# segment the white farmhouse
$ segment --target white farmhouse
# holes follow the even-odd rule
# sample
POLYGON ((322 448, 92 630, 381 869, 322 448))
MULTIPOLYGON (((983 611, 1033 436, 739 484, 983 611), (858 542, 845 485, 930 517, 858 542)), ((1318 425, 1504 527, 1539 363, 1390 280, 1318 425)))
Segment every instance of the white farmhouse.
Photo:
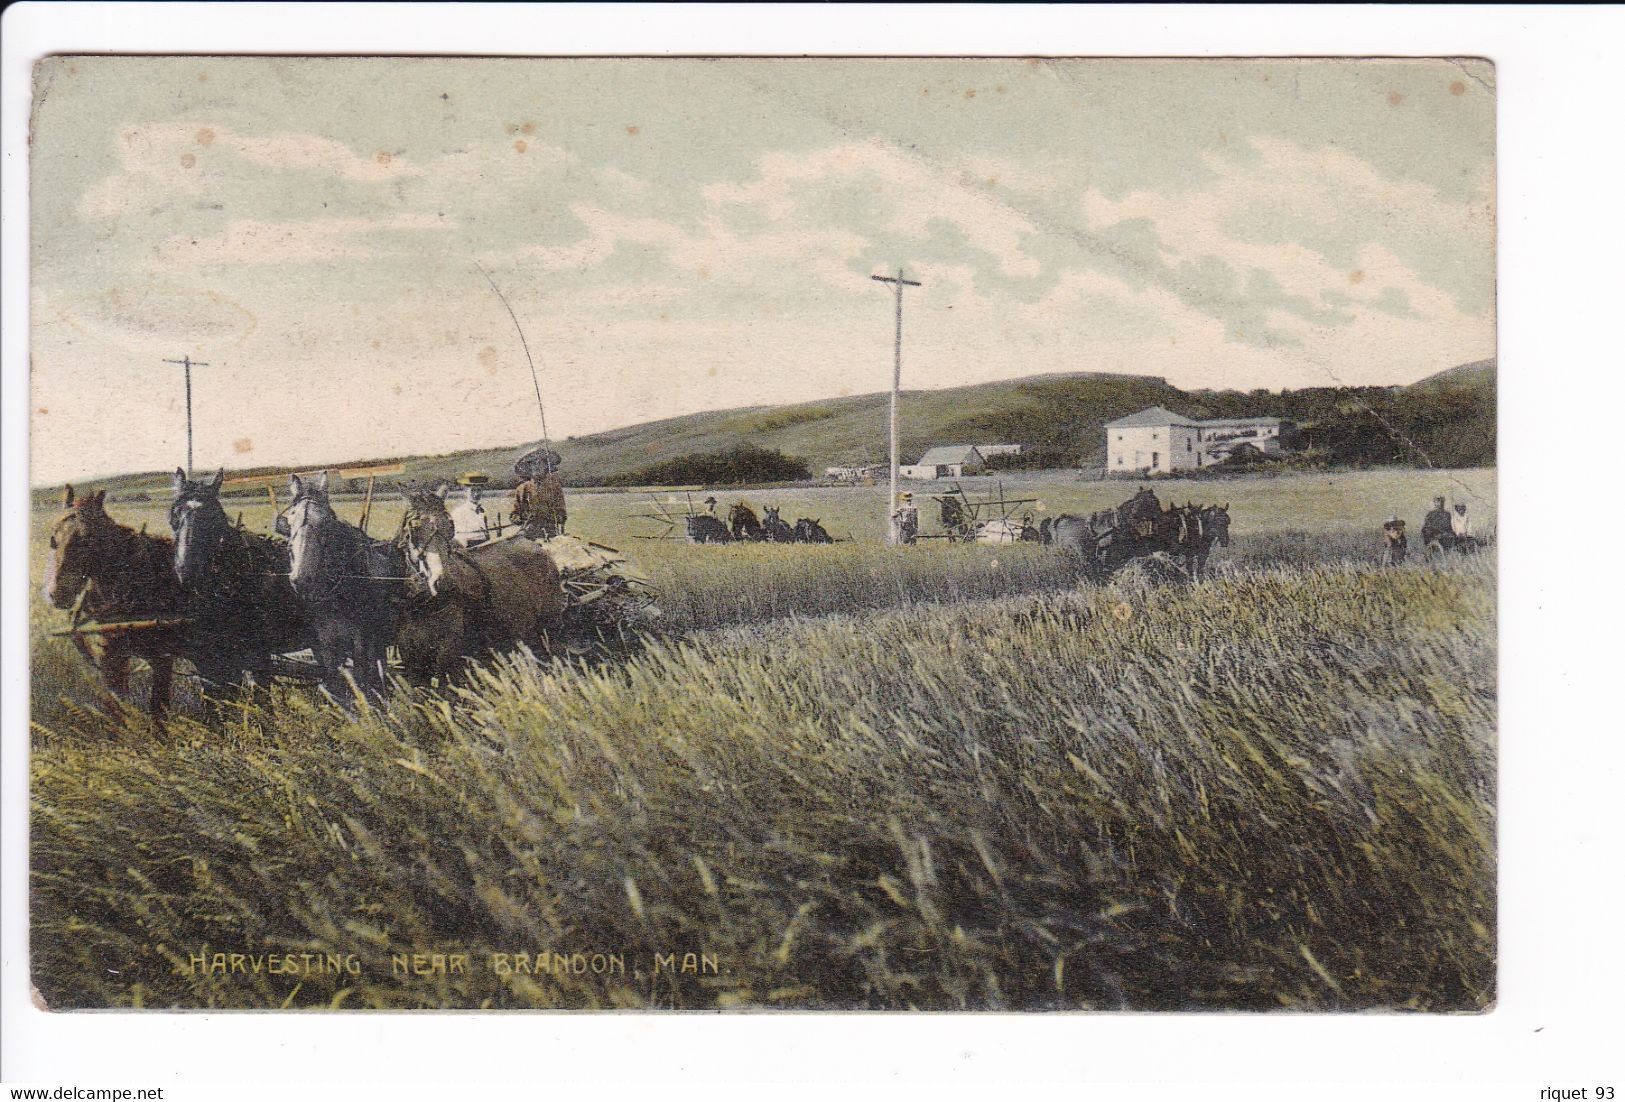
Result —
POLYGON ((1108 473, 1166 473, 1213 466, 1244 450, 1263 455, 1278 455, 1283 449, 1283 442, 1296 430, 1293 422, 1279 418, 1256 418, 1201 420, 1183 417, 1157 405, 1106 424, 1108 473))

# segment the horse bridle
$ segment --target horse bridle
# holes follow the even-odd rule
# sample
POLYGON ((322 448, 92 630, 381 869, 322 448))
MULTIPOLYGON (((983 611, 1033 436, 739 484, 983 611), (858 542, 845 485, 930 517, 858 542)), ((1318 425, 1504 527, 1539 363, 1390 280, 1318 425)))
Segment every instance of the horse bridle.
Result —
MULTIPOLYGON (((331 510, 321 520, 312 520, 309 510, 311 499, 303 498, 306 509, 300 529, 306 542, 301 548, 301 554, 315 554, 313 577, 299 585, 298 590, 300 598, 315 604, 319 604, 334 600, 342 583, 343 571, 349 564, 341 544, 344 534, 331 510), (340 554, 330 554, 335 548, 340 554)), ((294 533, 290 525, 288 536, 290 541, 290 576, 292 572, 292 556, 294 533)))
POLYGON ((447 532, 449 518, 443 521, 436 517, 430 537, 420 549, 409 533, 410 513, 403 520, 395 542, 406 563, 410 578, 422 587, 416 595, 417 600, 433 603, 452 600, 455 595, 448 588, 437 594, 428 592, 425 576, 430 545, 438 538, 446 545, 441 553, 444 563, 456 559, 465 563, 479 580, 480 588, 478 603, 481 608, 488 610, 493 606, 493 587, 484 569, 458 545, 447 532))

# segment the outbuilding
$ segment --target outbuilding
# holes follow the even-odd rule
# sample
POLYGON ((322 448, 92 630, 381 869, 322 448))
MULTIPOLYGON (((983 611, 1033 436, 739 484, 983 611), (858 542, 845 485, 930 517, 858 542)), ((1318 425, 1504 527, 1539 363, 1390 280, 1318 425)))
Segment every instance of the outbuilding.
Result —
POLYGON ((985 463, 984 458, 974 445, 949 445, 930 448, 917 463, 899 468, 903 477, 919 479, 956 478, 980 473, 985 463))

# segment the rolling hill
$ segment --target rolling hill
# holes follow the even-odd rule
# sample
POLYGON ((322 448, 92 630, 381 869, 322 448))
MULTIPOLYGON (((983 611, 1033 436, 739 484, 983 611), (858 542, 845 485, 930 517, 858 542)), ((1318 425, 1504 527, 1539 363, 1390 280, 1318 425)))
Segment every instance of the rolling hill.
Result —
MULTIPOLYGON (((900 421, 901 451, 906 462, 935 444, 1018 442, 1046 450, 1062 465, 1088 467, 1104 462, 1103 423, 1155 404, 1193 418, 1278 415, 1299 421, 1309 445, 1331 464, 1368 465, 1386 463, 1445 466, 1490 465, 1495 459, 1495 362, 1487 361, 1452 368, 1405 387, 1315 388, 1284 392, 1184 391, 1157 377, 1084 373, 1030 377, 948 389, 903 392, 900 421)), ((749 444, 803 458, 816 474, 827 466, 885 462, 888 395, 878 393, 789 405, 712 411, 648 422, 556 442, 566 483, 584 487, 662 460, 749 444)), ((499 482, 512 479, 511 465, 525 444, 438 455, 403 457, 404 479, 452 479, 469 470, 483 470, 499 482)), ((114 494, 167 492, 168 472, 148 472, 87 483, 86 489, 107 488, 114 494)), ((353 466, 394 460, 357 459, 353 466)), ((272 473, 262 468, 232 474, 272 473)))

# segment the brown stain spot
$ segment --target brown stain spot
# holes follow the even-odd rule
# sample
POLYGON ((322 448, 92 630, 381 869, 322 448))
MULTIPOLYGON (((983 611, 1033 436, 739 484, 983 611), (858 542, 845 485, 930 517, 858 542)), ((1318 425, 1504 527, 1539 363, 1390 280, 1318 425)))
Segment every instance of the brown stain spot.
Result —
POLYGON ((1403 100, 1403 95, 1397 92, 1390 92, 1387 98, 1388 102, 1391 107, 1398 107, 1403 100))
POLYGON ((380 165, 389 165, 393 159, 391 154, 387 152, 381 151, 375 155, 375 162, 380 165))
POLYGON ((36 412, 40 415, 47 415, 49 411, 48 407, 40 406, 42 407, 37 407, 36 412))
POLYGON ((403 393, 402 385, 397 383, 392 385, 391 390, 393 395, 397 397, 401 396, 403 393))
POLYGON ((514 141, 514 148, 517 153, 523 154, 527 148, 527 143, 522 139, 514 141))
POLYGON ((376 350, 381 348, 381 339, 374 338, 370 343, 372 348, 376 350))
POLYGON ((627 125, 625 129, 627 134, 630 136, 637 136, 640 132, 640 127, 636 125, 627 125))
POLYGON ((997 175, 993 175, 988 177, 985 182, 985 186, 989 189, 995 188, 997 186, 999 179, 997 175))
POLYGON ((251 438, 245 437, 234 440, 232 445, 233 449, 236 454, 245 454, 253 451, 254 445, 251 438))
POLYGON ((1355 270, 1349 274, 1348 279, 1351 284, 1357 284, 1363 281, 1365 274, 1362 270, 1355 270))
POLYGON ((964 94, 966 99, 974 99, 976 95, 976 90, 973 88, 967 88, 964 94))
POLYGON ((698 278, 707 280, 711 278, 711 273, 708 266, 701 266, 697 272, 698 278))
POLYGON ((196 158, 192 153, 188 152, 181 155, 179 160, 182 167, 188 169, 193 168, 196 162, 196 158))
POLYGON ((211 128, 205 127, 198 130, 195 136, 195 140, 198 145, 207 146, 211 144, 215 139, 215 134, 211 128))
POLYGON ((497 374, 497 352, 494 346, 488 345, 480 350, 477 356, 478 361, 484 366, 488 374, 493 376, 497 374))
POLYGON ((1463 95, 1465 91, 1465 85, 1460 80, 1451 82, 1449 89, 1450 93, 1455 96, 1463 95))
POLYGON ((718 373, 718 369, 714 366, 707 368, 706 375, 709 378, 715 378, 718 373))
POLYGON ((996 86, 995 91, 998 94, 1005 94, 1006 90, 1005 86, 1001 84, 996 86))
POLYGON ((923 96, 929 96, 930 92, 929 87, 922 87, 920 94, 923 96))
POLYGON ((201 83, 207 82, 209 78, 207 72, 200 72, 197 77, 197 81, 201 83))
POLYGON ((1227 144, 1228 140, 1226 132, 1219 132, 1219 139, 1222 144, 1227 144))
POLYGON ((536 123, 528 121, 520 127, 520 131, 527 136, 534 136, 536 129, 536 123))

